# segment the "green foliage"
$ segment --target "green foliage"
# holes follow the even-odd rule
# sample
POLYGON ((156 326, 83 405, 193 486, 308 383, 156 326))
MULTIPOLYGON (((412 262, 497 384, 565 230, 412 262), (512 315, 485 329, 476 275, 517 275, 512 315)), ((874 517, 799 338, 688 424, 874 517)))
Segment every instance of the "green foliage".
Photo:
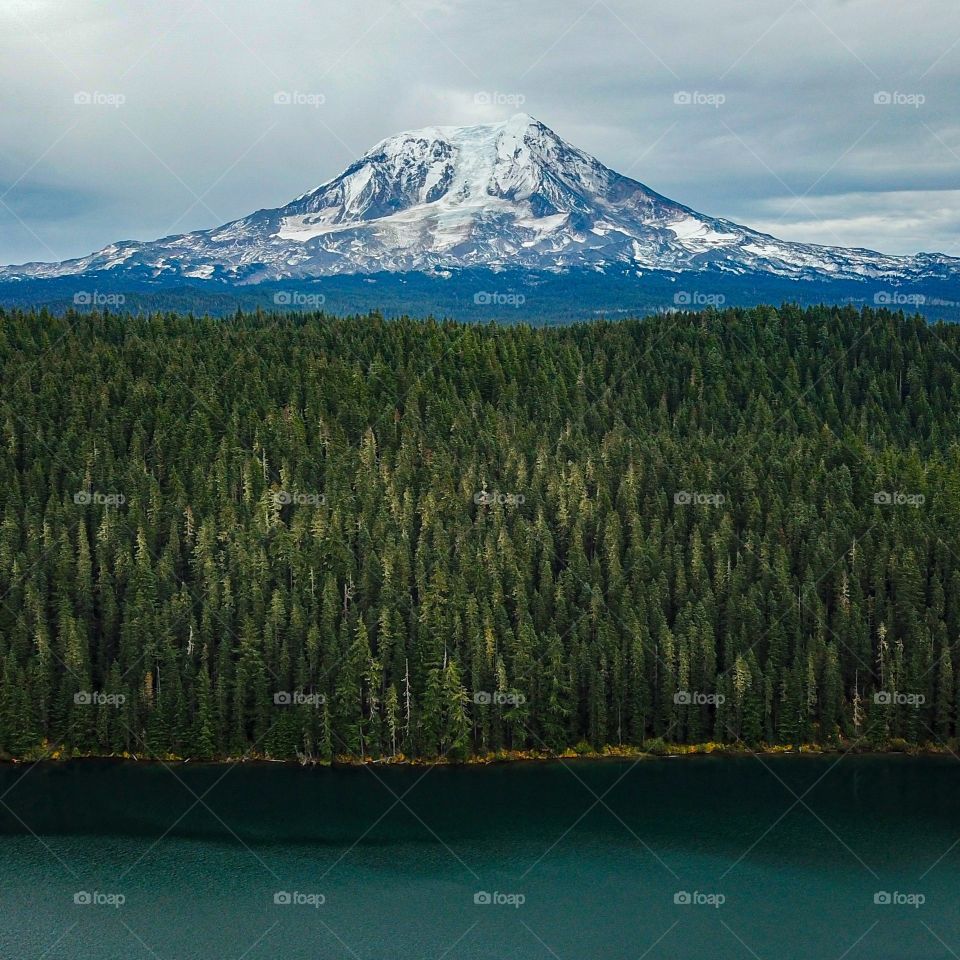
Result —
POLYGON ((381 319, 239 315, 227 322, 179 315, 120 316, 0 312, 0 753, 26 757, 47 745, 71 752, 204 757, 245 754, 326 759, 339 755, 465 757, 475 753, 691 742, 942 742, 957 737, 960 618, 960 329, 881 311, 783 306, 544 329, 381 319))

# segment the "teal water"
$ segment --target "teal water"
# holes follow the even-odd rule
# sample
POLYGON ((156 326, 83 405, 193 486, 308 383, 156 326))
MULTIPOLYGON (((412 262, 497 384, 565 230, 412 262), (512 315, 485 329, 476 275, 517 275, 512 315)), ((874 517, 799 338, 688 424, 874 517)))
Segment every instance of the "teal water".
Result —
POLYGON ((960 763, 955 758, 745 758, 505 765, 483 768, 325 770, 273 765, 216 766, 79 763, 0 768, 0 957, 21 960, 343 958, 347 960, 474 958, 759 960, 956 957, 960 950, 960 763), (493 903, 474 902, 485 891, 493 903), (885 892, 893 903, 874 903, 885 892))

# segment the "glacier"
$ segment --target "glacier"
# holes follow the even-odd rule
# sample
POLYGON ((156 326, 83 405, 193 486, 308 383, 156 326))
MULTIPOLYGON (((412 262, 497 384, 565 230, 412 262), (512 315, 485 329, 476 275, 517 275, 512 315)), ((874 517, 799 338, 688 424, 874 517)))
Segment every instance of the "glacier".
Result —
POLYGON ((464 126, 435 126, 404 132, 381 141, 339 175, 281 207, 266 209, 214 228, 147 242, 122 240, 78 260, 0 267, 0 282, 96 275, 160 283, 199 281, 243 285, 354 274, 437 272, 452 269, 563 271, 572 269, 658 271, 675 274, 715 271, 731 276, 763 275, 791 279, 869 280, 890 284, 960 280, 960 259, 926 252, 912 257, 886 255, 874 251, 784 241, 727 220, 703 215, 602 164, 529 115, 519 114, 499 123, 464 126))

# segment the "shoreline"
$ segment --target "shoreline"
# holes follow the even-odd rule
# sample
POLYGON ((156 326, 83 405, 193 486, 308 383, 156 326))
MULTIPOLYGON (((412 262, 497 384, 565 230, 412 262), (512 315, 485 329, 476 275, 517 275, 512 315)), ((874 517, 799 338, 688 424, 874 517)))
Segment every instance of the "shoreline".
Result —
POLYGON ((753 747, 709 742, 700 744, 663 744, 652 750, 629 746, 619 746, 587 751, 570 749, 556 753, 531 751, 502 751, 455 760, 447 758, 408 757, 402 754, 377 758, 340 755, 330 759, 308 758, 277 758, 255 753, 235 756, 193 757, 170 754, 159 756, 143 756, 130 753, 108 754, 72 753, 58 749, 21 757, 0 757, 0 766, 17 766, 41 763, 61 764, 110 761, 120 764, 161 764, 227 766, 241 763, 278 765, 282 766, 344 769, 365 767, 456 768, 577 761, 595 762, 624 760, 647 761, 701 757, 729 758, 756 757, 818 757, 847 755, 923 757, 952 755, 955 751, 949 746, 929 743, 920 745, 897 741, 879 745, 856 740, 830 744, 760 745, 753 747))

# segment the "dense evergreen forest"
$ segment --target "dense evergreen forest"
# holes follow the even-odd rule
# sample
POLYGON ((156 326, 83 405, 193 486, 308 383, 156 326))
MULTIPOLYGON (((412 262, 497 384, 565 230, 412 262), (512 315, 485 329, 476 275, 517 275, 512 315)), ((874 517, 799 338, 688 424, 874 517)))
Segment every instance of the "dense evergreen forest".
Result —
POLYGON ((0 756, 124 753, 161 757, 463 757, 506 750, 552 751, 712 741, 755 745, 847 742, 949 744, 957 737, 960 661, 960 329, 884 311, 784 306, 539 329, 357 317, 238 315, 230 320, 0 310, 0 756))

